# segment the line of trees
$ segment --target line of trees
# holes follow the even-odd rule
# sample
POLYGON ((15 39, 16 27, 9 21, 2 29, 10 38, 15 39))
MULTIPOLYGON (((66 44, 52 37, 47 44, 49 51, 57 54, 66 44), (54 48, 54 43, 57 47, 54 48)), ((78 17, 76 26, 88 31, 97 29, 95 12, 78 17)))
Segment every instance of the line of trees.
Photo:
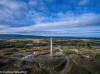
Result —
POLYGON ((27 42, 28 41, 22 41, 10 42, 4 41, 0 41, 0 49, 5 48, 15 48, 13 47, 17 48, 21 48, 25 47, 25 46, 27 42))
POLYGON ((31 41, 22 41, 10 42, 4 41, 0 41, 0 49, 7 48, 24 48, 29 47, 25 44, 29 43, 33 43, 33 46, 47 46, 49 44, 47 43, 35 43, 31 41))

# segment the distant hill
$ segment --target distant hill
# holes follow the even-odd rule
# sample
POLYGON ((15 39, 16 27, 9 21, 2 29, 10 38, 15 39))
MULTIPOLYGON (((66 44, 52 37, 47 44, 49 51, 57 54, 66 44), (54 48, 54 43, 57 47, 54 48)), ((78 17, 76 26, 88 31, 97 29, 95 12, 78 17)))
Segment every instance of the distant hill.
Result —
MULTIPOLYGON (((14 34, 0 34, 0 39, 4 39, 17 38, 50 38, 50 36, 39 36, 27 35, 14 34)), ((74 39, 100 39, 100 38, 88 37, 74 37, 62 36, 51 36, 54 38, 61 38, 74 39)))
POLYGON ((44 38, 44 36, 35 36, 29 35, 25 35, 13 34, 0 34, 0 39, 4 39, 15 38, 44 38))

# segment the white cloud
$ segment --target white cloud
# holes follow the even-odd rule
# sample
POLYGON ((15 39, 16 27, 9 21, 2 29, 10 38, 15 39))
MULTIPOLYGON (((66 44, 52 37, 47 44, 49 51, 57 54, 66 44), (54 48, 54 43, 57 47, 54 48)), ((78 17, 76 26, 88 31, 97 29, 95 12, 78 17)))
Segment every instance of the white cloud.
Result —
POLYGON ((0 22, 4 21, 7 22, 12 22, 13 21, 14 22, 18 20, 18 19, 15 18, 21 18, 21 15, 22 17, 25 13, 22 14, 21 10, 22 11, 23 9, 23 12, 26 8, 26 3, 21 1, 11 0, 0 0, 0 7, 1 5, 0 14, 0 22), (5 21, 5 19, 6 19, 6 20, 5 21))
POLYGON ((35 0, 29 0, 29 3, 28 4, 32 6, 36 6, 38 2, 35 0))
POLYGON ((27 5, 23 2, 14 0, 0 0, 0 5, 1 5, 8 8, 15 10, 22 8, 25 8, 26 6, 27 5))
POLYGON ((81 0, 79 3, 79 5, 84 5, 88 3, 90 1, 88 0, 81 0))
POLYGON ((46 17, 42 16, 41 12, 36 12, 34 8, 35 7, 41 10, 46 11, 45 7, 46 9, 44 2, 40 0, 39 1, 35 0, 29 0, 29 3, 26 3, 21 0, 16 1, 18 0, 0 0, 0 6, 3 6, 1 8, 3 9, 0 9, 0 22, 4 21, 2 22, 5 22, 0 24, 5 24, 7 21, 7 23, 22 24, 24 23, 25 24, 29 22, 30 21, 34 23, 39 23, 45 20, 46 19, 48 19, 46 17), (28 9, 29 6, 30 9, 28 9))
POLYGON ((36 23, 40 23, 48 18, 43 16, 42 17, 41 13, 37 12, 33 10, 29 11, 29 13, 27 15, 28 18, 32 20, 32 21, 36 23))
POLYGON ((74 12, 70 10, 65 13, 65 14, 61 12, 58 13, 57 16, 62 17, 67 17, 65 16, 70 17, 75 16, 74 12))
MULTIPOLYGON (((83 14, 79 16, 75 17, 77 16, 73 17, 70 18, 70 19, 59 21, 53 22, 44 23, 40 23, 28 26, 20 27, 7 27, 6 29, 0 30, 1 31, 0 34, 1 32, 10 33, 24 32, 31 31, 29 32, 33 31, 37 31, 41 29, 43 29, 50 28, 48 29, 52 28, 53 29, 49 31, 51 31, 57 29, 59 29, 59 31, 62 27, 67 29, 69 27, 81 26, 85 26, 90 25, 91 26, 92 25, 96 25, 94 24, 100 23, 100 15, 98 15, 91 13, 87 13, 89 14, 83 14)), ((62 19, 64 18, 59 18, 62 19)), ((66 19, 67 17, 66 18, 64 17, 66 19)))
POLYGON ((5 29, 9 27, 9 26, 4 25, 0 25, 0 29, 5 29))

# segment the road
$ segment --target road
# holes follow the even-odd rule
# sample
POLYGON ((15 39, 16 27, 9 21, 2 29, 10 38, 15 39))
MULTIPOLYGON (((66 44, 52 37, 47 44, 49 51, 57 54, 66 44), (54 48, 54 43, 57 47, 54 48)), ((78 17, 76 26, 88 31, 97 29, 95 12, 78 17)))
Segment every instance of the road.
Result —
POLYGON ((21 58, 22 60, 31 61, 33 61, 31 60, 40 54, 39 52, 33 52, 33 53, 28 55, 21 58))

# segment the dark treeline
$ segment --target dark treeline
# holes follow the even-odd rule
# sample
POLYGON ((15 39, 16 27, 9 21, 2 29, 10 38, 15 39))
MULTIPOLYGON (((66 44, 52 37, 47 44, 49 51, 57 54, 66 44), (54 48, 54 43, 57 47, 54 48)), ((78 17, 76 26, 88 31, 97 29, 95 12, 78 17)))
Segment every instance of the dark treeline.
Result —
POLYGON ((13 48, 13 47, 17 48, 21 48, 25 47, 25 43, 26 45, 27 41, 22 41, 10 42, 4 41, 0 41, 0 49, 5 48, 13 48))
POLYGON ((76 45, 81 46, 93 46, 100 45, 100 44, 99 44, 92 42, 87 42, 83 41, 79 40, 81 41, 76 40, 78 41, 74 40, 71 40, 67 41, 54 41, 54 43, 52 44, 57 45, 62 45, 67 46, 65 45, 70 46, 78 46, 76 45))
MULTIPOLYGON (((35 43, 32 41, 22 41, 10 42, 4 41, 0 41, 0 49, 5 48, 24 48, 28 47, 27 44, 28 43, 32 43, 33 45, 31 46, 47 46, 51 44, 49 43, 51 42, 47 41, 44 43, 45 42, 35 43)), ((93 46, 100 45, 100 44, 99 44, 92 42, 87 42, 80 40, 75 40, 61 41, 55 41, 57 40, 53 41, 53 45, 58 45, 71 46, 88 46, 89 47, 93 46)))
POLYGON ((49 44, 47 43, 33 43, 35 42, 32 43, 32 42, 32 41, 22 41, 10 42, 4 41, 0 41, 0 49, 5 48, 24 48, 28 47, 27 44, 27 43, 31 43, 34 44, 32 45, 35 46, 47 46, 49 44))

